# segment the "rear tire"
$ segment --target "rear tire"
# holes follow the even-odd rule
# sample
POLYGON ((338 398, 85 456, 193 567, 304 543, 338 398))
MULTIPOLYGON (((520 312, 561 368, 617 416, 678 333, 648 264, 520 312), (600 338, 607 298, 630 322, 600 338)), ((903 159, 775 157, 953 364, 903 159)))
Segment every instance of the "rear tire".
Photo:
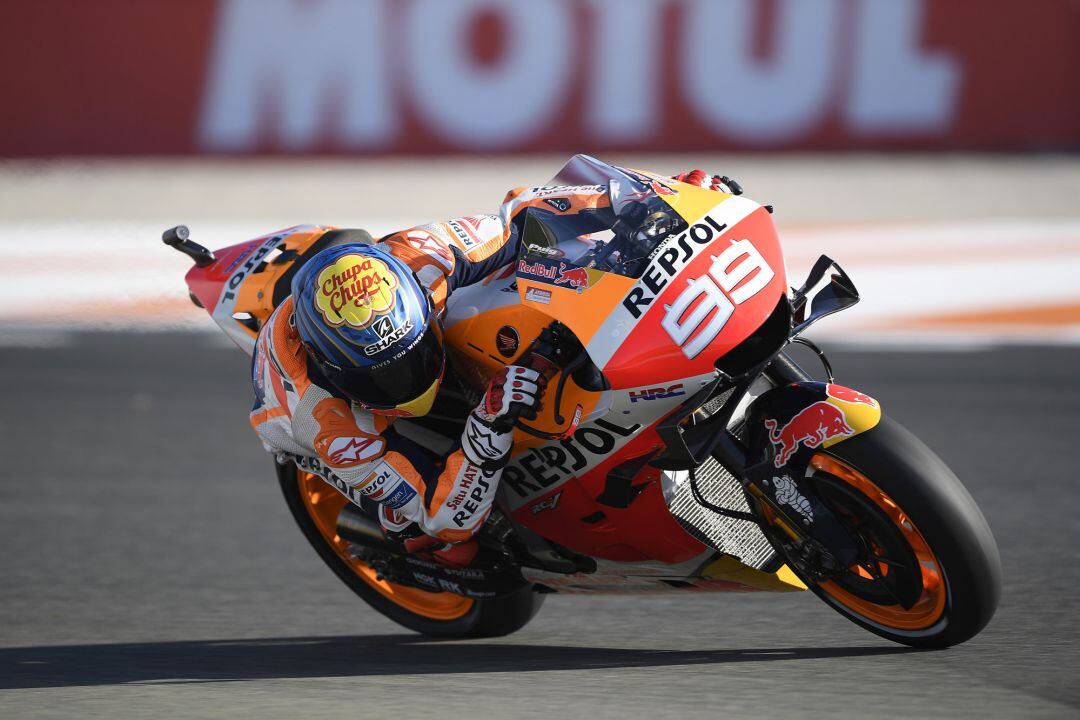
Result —
POLYGON ((375 579, 372 571, 363 563, 347 554, 344 541, 337 537, 330 522, 347 500, 322 480, 300 471, 291 463, 276 466, 277 476, 287 504, 301 531, 321 558, 342 581, 374 609, 400 625, 424 635, 453 638, 502 636, 516 631, 528 623, 541 607, 544 597, 527 587, 511 595, 495 599, 468 600, 445 593, 431 593, 375 579), (406 606, 416 607, 428 600, 441 618, 427 616, 406 606), (325 496, 312 488, 325 489, 325 496), (318 508, 319 503, 328 503, 326 508, 318 508))
MULTIPOLYGON (((878 613, 873 603, 846 591, 837 582, 817 583, 799 574, 808 587, 839 613, 872 632, 899 643, 916 647, 941 648, 965 642, 984 628, 996 610, 1001 594, 1001 566, 998 548, 984 517, 968 492, 947 466, 925 445, 899 424, 883 416, 877 426, 827 449, 810 481, 820 473, 821 482, 837 486, 845 474, 852 478, 860 474, 887 497, 881 507, 897 508, 915 530, 896 527, 897 534, 915 538, 914 547, 923 539, 934 560, 916 564, 922 569, 938 566, 931 577, 942 577, 941 598, 922 599, 925 615, 906 615, 900 603, 882 602, 878 613), (833 475, 821 469, 830 467, 838 471, 833 475)), ((846 491, 860 492, 850 483, 846 491)), ((930 592, 924 582, 924 596, 930 592)), ((833 498, 842 497, 834 491, 833 498)))

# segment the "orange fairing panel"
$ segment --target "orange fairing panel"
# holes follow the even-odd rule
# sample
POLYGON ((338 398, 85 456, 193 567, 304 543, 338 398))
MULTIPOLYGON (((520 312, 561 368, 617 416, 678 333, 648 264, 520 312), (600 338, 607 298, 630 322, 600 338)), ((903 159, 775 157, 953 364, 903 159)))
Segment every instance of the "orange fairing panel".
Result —
POLYGON ((250 354, 253 350, 256 333, 249 325, 252 319, 257 327, 261 327, 274 310, 275 287, 294 264, 294 254, 302 254, 331 228, 319 226, 297 226, 266 235, 253 240, 215 251, 216 261, 207 267, 194 267, 187 273, 186 280, 189 287, 216 322, 236 344, 250 354), (237 316, 250 317, 246 322, 241 322, 237 316))
MULTIPOLYGON (((586 271, 585 283, 574 288, 528 280, 519 275, 518 280, 519 296, 525 305, 558 320, 571 329, 583 345, 587 345, 613 309, 621 302, 636 281, 632 278, 593 269, 577 268, 586 271)), ((529 261, 521 259, 521 264, 529 261)))
POLYGON ((530 308, 514 304, 490 308, 469 317, 447 324, 445 334, 447 347, 455 356, 455 370, 468 376, 469 382, 479 390, 497 370, 520 357, 540 331, 551 322, 551 318, 530 308), (512 333, 513 343, 500 345, 500 333, 512 333))

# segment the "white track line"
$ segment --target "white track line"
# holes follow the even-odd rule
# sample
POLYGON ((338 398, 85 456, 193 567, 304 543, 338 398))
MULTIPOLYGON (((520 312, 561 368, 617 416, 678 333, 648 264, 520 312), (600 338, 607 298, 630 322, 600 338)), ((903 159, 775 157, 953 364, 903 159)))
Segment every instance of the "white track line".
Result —
MULTIPOLYGON (((1013 325, 929 328, 915 321, 947 314, 1080 303, 1080 220, 1029 221, 1021 219, 995 222, 931 223, 781 229, 792 284, 799 284, 817 255, 828 254, 849 272, 864 299, 855 308, 824 320, 812 335, 845 344, 971 348, 1010 342, 1080 343, 1080 324, 1013 325)), ((59 329, 162 329, 213 330, 209 317, 188 303, 183 279, 190 261, 161 243, 160 234, 169 222, 96 222, 0 222, 0 346, 57 343, 59 329)), ((232 221, 191 220, 192 238, 212 249, 234 244, 281 226, 260 220, 232 221)), ((387 217, 351 222, 379 234, 420 222, 422 218, 387 217)))

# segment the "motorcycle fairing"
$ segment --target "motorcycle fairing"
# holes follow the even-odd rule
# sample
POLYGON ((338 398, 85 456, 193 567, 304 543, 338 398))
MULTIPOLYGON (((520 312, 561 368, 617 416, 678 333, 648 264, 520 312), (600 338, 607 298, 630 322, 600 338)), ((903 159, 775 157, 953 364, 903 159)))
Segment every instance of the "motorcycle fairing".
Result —
POLYGON ((656 265, 645 274, 604 325, 615 325, 607 348, 613 348, 603 370, 614 387, 640 384, 648 379, 660 382, 714 371, 716 361, 742 343, 764 324, 786 292, 784 265, 774 226, 768 212, 754 203, 746 204, 739 198, 730 198, 685 232, 659 247, 656 265), (694 242, 683 237, 709 237, 705 251, 689 257, 683 249, 694 242), (754 266, 747 275, 728 288, 722 288, 715 278, 738 276, 746 266, 754 266), (664 258, 672 258, 668 266, 675 270, 664 278, 664 258), (626 322, 625 337, 619 334, 619 322, 626 322), (723 232, 714 231, 715 226, 726 228, 723 232))
POLYGON ((252 355, 258 330, 289 291, 289 280, 304 258, 321 249, 320 241, 334 228, 310 225, 298 225, 215 251, 216 262, 204 267, 192 266, 185 278, 190 290, 224 332, 247 354, 252 355))
POLYGON ((747 412, 749 464, 754 465, 769 461, 777 471, 803 469, 809 464, 809 459, 818 448, 827 448, 876 426, 882 415, 880 404, 874 399, 856 390, 833 383, 801 382, 769 390, 754 400, 747 412))
POLYGON ((745 566, 732 557, 708 549, 699 555, 679 563, 637 562, 631 563, 599 560, 593 573, 559 573, 527 567, 522 567, 522 574, 527 580, 564 594, 633 593, 669 593, 673 591, 770 592, 797 592, 805 589, 805 585, 786 566, 776 573, 770 573, 745 566))
POLYGON ((700 391, 706 391, 716 378, 710 373, 684 382, 685 394, 671 386, 627 392, 610 391, 614 402, 608 414, 591 425, 611 433, 613 440, 605 444, 579 430, 572 440, 553 443, 515 455, 504 471, 500 489, 500 506, 520 523, 549 540, 592 557, 623 562, 658 561, 671 564, 684 561, 700 545, 673 516, 663 492, 663 469, 652 462, 666 446, 657 429, 700 391), (596 454, 583 452, 581 441, 593 444, 596 454), (647 424, 655 411, 660 417, 647 424))
POLYGON ((667 181, 680 189, 678 197, 662 196, 665 201, 689 215, 687 231, 670 236, 653 249, 648 268, 637 279, 529 254, 518 261, 517 284, 522 304, 563 323, 572 330, 615 389, 637 386, 650 382, 671 381, 711 371, 715 360, 750 336, 767 319, 786 290, 786 272, 776 232, 769 213, 758 204, 744 198, 720 194, 674 181, 667 181), (706 206, 700 198, 680 204, 679 198, 697 192, 711 193, 709 209, 696 217, 692 216, 706 206), (712 277, 735 281, 722 291, 712 277), (715 310, 704 306, 706 302, 716 305, 715 310))
MULTIPOLYGON (((596 557, 617 561, 683 562, 704 552, 706 547, 682 528, 666 508, 659 471, 646 463, 664 445, 655 432, 657 423, 716 376, 703 362, 701 374, 683 368, 661 383, 654 377, 622 373, 619 387, 601 391, 582 390, 572 379, 566 384, 564 410, 582 403, 586 416, 574 436, 563 441, 546 441, 516 433, 514 458, 506 470, 501 496, 518 521, 554 541, 596 557)), ((512 362, 553 315, 568 320, 591 352, 611 360, 637 323, 623 301, 637 288, 647 291, 651 277, 634 278, 588 268, 584 274, 573 272, 574 261, 589 247, 575 239, 558 245, 563 256, 544 258, 547 275, 571 271, 564 283, 523 283, 515 268, 497 273, 480 284, 459 290, 448 305, 446 327, 450 352, 468 355, 458 367, 476 367, 474 384, 479 385, 502 364, 512 362), (515 356, 501 355, 494 339, 501 328, 510 325, 521 338, 515 356), (568 300, 560 309, 522 297, 530 286, 550 290, 553 296, 568 300)), ((193 268, 187 278, 190 287, 222 328, 244 350, 250 353, 258 328, 288 291, 289 279, 303 259, 333 240, 332 227, 297 226, 218 251, 217 262, 204 268, 193 268)), ((739 232, 739 223, 762 209, 756 203, 671 181, 657 181, 663 201, 696 222, 707 216, 731 232, 739 232)), ((713 245, 743 239, 717 232, 711 223, 697 230, 700 239, 709 227, 714 236, 705 244, 682 244, 698 252, 681 252, 678 234, 656 247, 655 258, 672 251, 670 286, 687 283, 692 258, 727 249, 713 245)), ((654 327, 663 312, 663 298, 640 308, 654 327)), ((557 430, 549 402, 534 425, 557 430)), ((775 286, 782 289, 782 262, 777 264, 775 286)), ((771 225, 765 225, 765 243, 772 242, 771 225)))
POLYGON ((882 415, 880 404, 871 397, 856 390, 832 383, 814 382, 799 382, 769 390, 753 401, 746 412, 748 453, 744 479, 769 496, 776 509, 835 554, 843 565, 857 552, 831 511, 823 505, 806 482, 806 473, 814 454, 873 428, 879 423, 882 415))
MULTIPOLYGON (((786 292, 786 275, 777 235, 767 210, 753 201, 576 156, 554 182, 608 185, 616 214, 627 198, 676 211, 686 225, 657 242, 636 277, 615 267, 604 270, 586 264, 590 254, 563 250, 581 239, 564 220, 543 221, 552 214, 542 209, 524 220, 521 256, 515 269, 520 311, 528 318, 534 312, 565 324, 576 336, 611 386, 571 439, 539 443, 519 436, 501 484, 500 501, 516 520, 546 538, 591 556, 624 562, 648 560, 679 563, 701 551, 702 544, 686 532, 671 515, 663 499, 659 470, 648 462, 665 447, 656 430, 663 418, 718 377, 714 361, 749 338, 775 311, 786 292), (721 308, 701 310, 706 300, 728 303, 722 319, 721 308), (692 290, 713 283, 698 299, 692 290)), ((469 337, 494 335, 498 324, 485 318, 490 312, 479 312, 469 325, 469 337)), ((534 426, 549 431, 558 429, 537 421, 534 426)), ((451 307, 450 318, 466 314, 451 307)))

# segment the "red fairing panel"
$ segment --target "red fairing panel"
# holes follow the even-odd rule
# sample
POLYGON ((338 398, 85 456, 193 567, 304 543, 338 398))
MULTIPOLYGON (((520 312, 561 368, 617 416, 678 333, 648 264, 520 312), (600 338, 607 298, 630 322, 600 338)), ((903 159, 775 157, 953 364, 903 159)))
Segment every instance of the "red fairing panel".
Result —
MULTIPOLYGON (((659 470, 644 463, 661 444, 653 426, 645 429, 621 450, 578 478, 570 478, 546 494, 521 507, 513 513, 516 520, 546 538, 589 556, 623 562, 657 561, 678 564, 699 555, 707 549, 701 542, 686 533, 670 513, 665 502, 659 470), (627 479, 609 473, 621 464, 636 460, 641 462, 628 466, 632 471, 627 479)), ((505 472, 502 482, 536 482, 535 478, 507 476, 505 472)))
POLYGON ((223 287, 236 265, 263 240, 260 238, 215 251, 216 262, 206 267, 193 267, 188 271, 185 280, 191 291, 203 306, 211 313, 218 301, 223 287))
MULTIPOLYGON (((654 263, 616 310, 616 323, 634 324, 603 368, 614 389, 663 384, 713 374, 715 361, 752 335, 768 319, 787 289, 786 273, 776 231, 769 213, 760 206, 743 215, 744 202, 734 198, 722 204, 658 250, 654 263)), ((701 553, 705 546, 687 534, 671 515, 664 500, 660 472, 646 462, 663 445, 654 428, 662 418, 642 418, 644 407, 620 403, 618 397, 612 411, 595 426, 578 431, 573 438, 522 454, 504 470, 503 481, 517 520, 545 537, 590 556, 619 561, 681 562, 701 553), (589 470, 583 468, 599 455, 604 458, 589 470), (617 438, 634 436, 623 446, 617 438)))
MULTIPOLYGON (((748 338, 763 324, 787 289, 785 266, 775 227, 767 210, 759 208, 730 228, 724 228, 719 237, 668 282, 658 262, 654 273, 643 276, 642 284, 660 291, 658 295, 605 367, 604 372, 615 387, 630 387, 653 383, 658 384, 712 372, 715 361, 748 338)), ((705 233, 706 220, 691 227, 690 232, 705 233)), ((691 249, 693 241, 688 239, 679 243, 691 249)))

